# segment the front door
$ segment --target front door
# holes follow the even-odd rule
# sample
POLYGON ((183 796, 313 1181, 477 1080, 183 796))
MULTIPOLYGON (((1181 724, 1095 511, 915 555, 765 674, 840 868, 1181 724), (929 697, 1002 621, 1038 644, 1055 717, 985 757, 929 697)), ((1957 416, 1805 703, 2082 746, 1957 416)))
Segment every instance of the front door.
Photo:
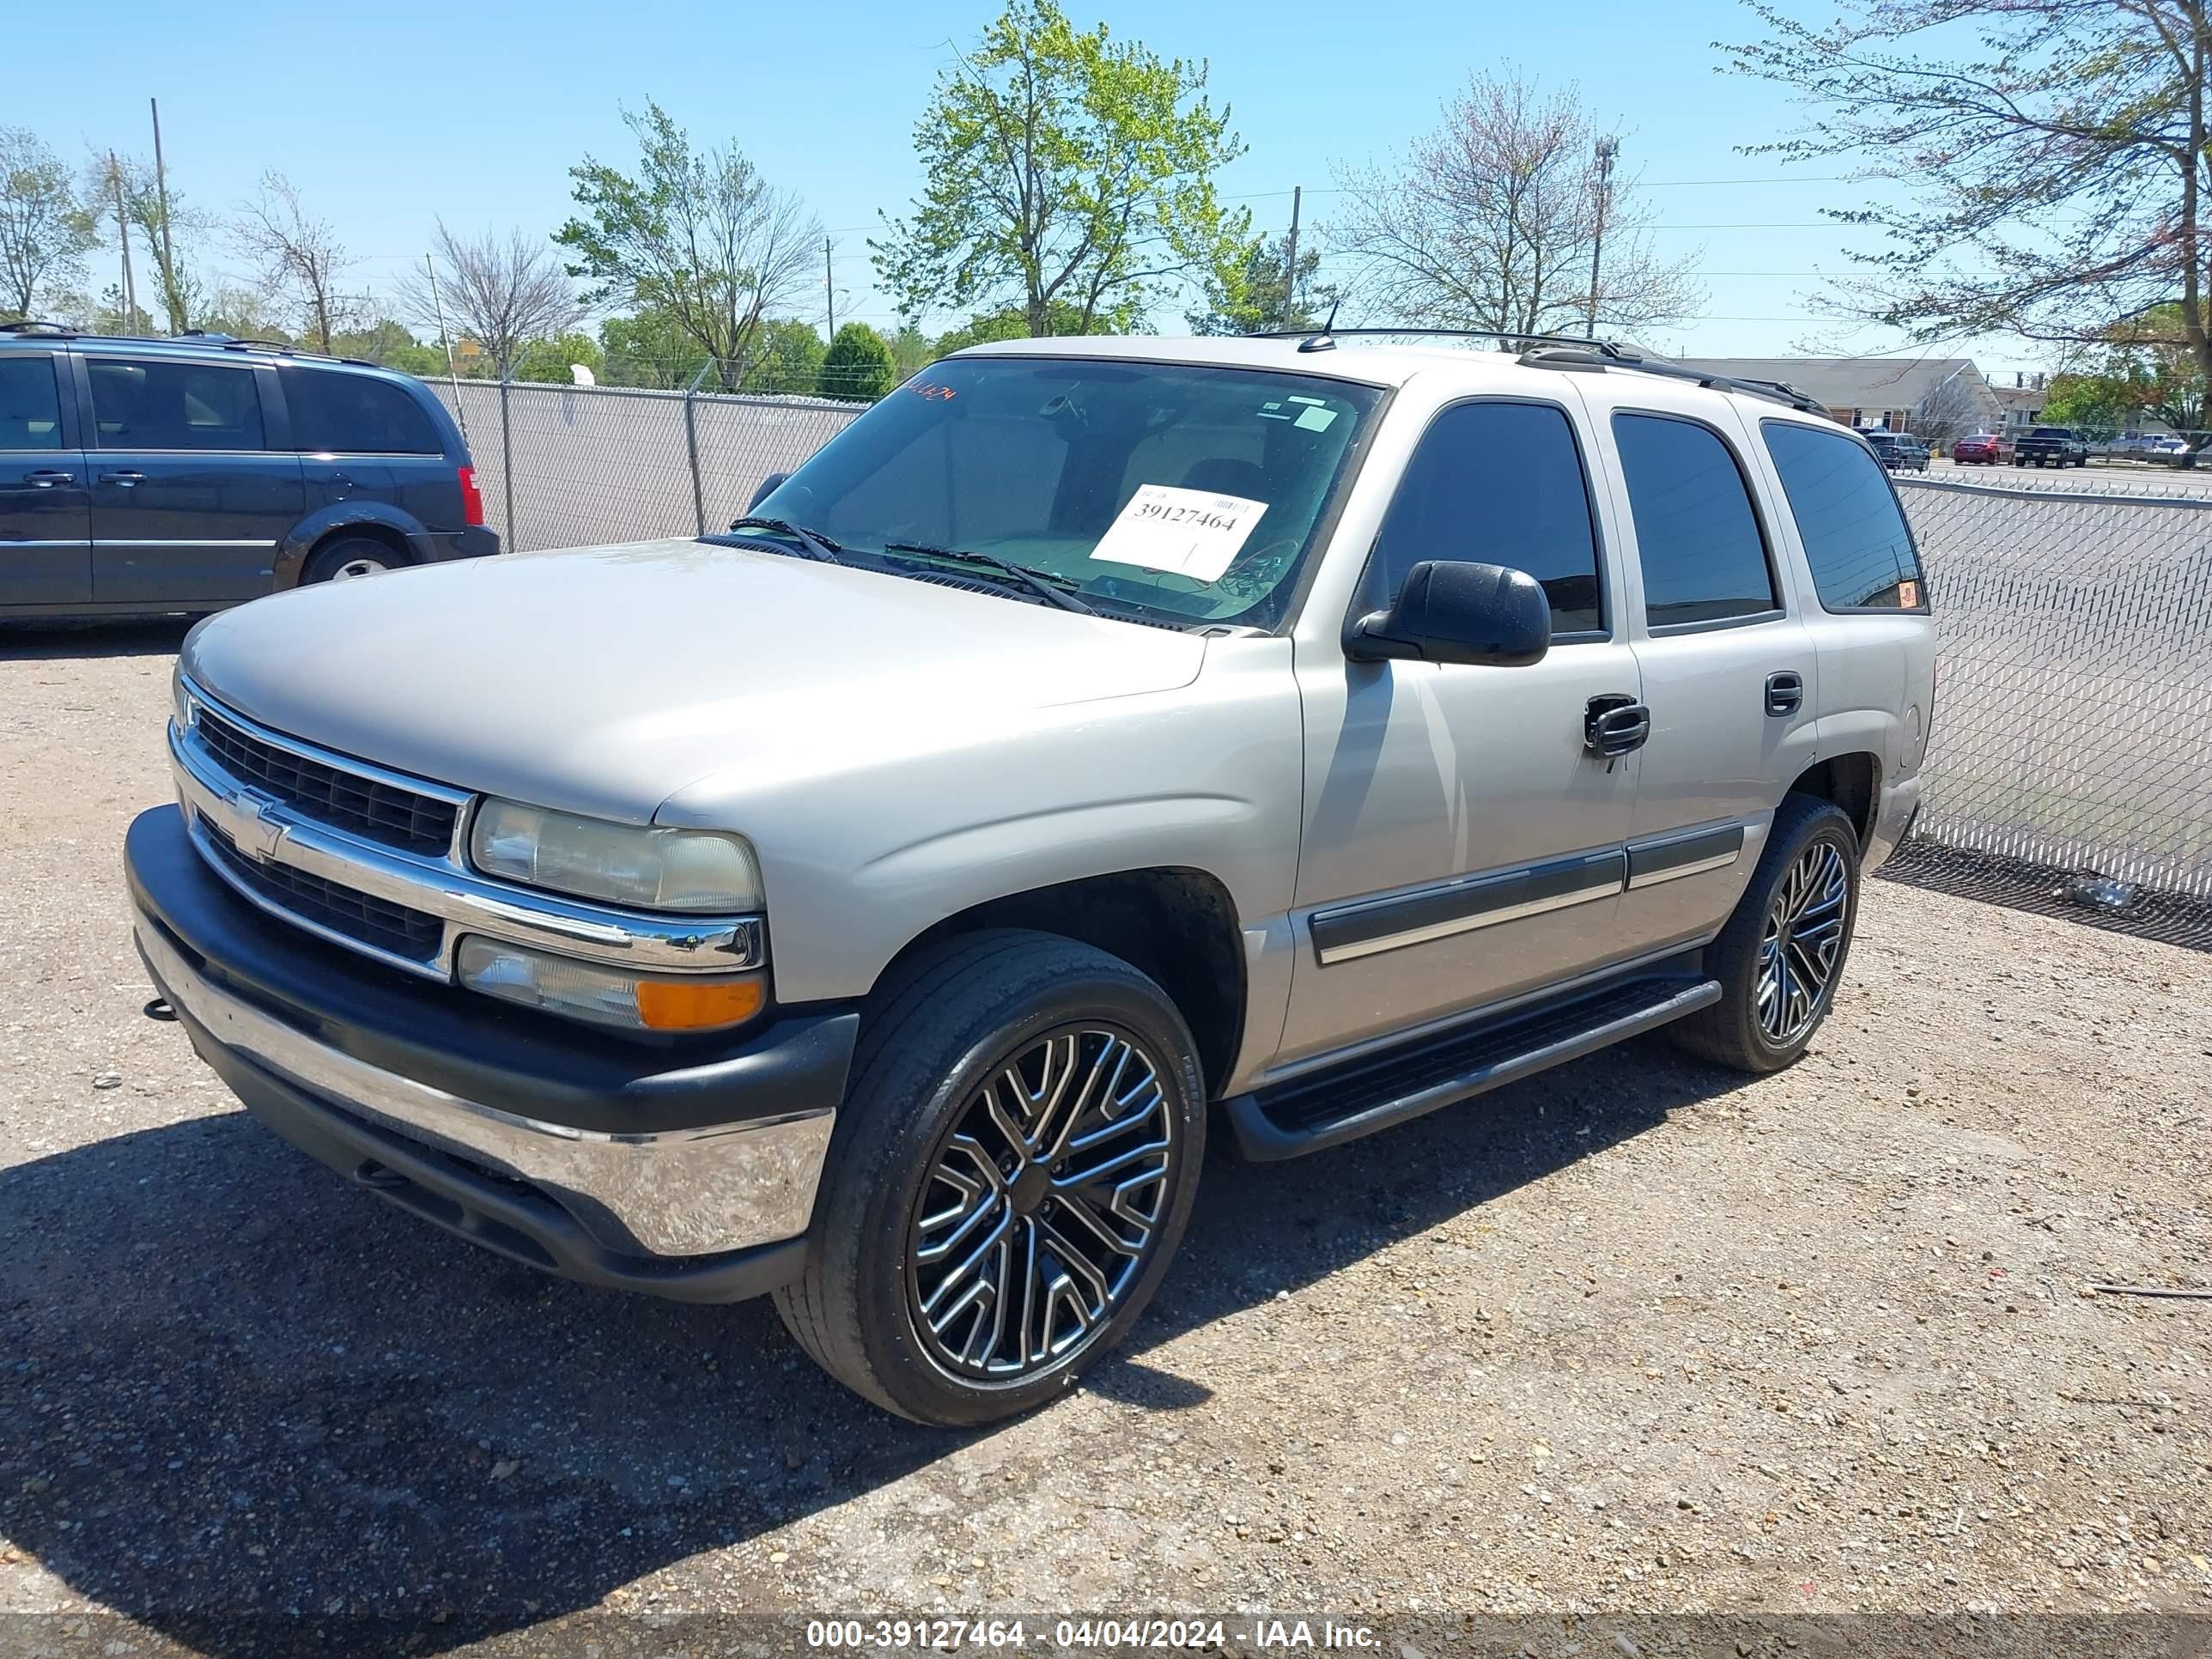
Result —
POLYGON ((91 599, 89 522, 85 462, 67 419, 55 354, 15 345, 0 356, 0 606, 80 604, 91 599))
POLYGON ((1639 764, 1634 752, 1607 761, 1587 751, 1583 722, 1593 699, 1638 697, 1635 654, 1611 612, 1618 580, 1604 556, 1583 457, 1590 446, 1578 405, 1476 398, 1439 410, 1412 456, 1382 525, 1354 611, 1382 608, 1415 562, 1459 558, 1519 568, 1542 580, 1553 610, 1554 646, 1542 661, 1522 668, 1350 662, 1333 643, 1299 640, 1297 667, 1306 730, 1306 803, 1297 900, 1301 933, 1281 1053, 1286 1061, 1322 1054, 1572 977, 1623 954, 1615 923, 1639 764))
POLYGON ((213 364, 191 360, 128 359, 88 354, 82 358, 91 402, 93 586, 98 602, 198 605, 243 601, 270 592, 278 542, 304 515, 304 489, 298 453, 270 451, 259 374, 251 365, 213 364))

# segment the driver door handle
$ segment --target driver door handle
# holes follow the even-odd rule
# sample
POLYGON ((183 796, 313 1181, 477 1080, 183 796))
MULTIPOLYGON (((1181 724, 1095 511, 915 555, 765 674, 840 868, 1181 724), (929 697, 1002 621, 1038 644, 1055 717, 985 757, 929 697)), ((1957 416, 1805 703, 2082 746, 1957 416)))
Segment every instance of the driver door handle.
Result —
POLYGON ((1587 704, 1584 724, 1585 749, 1591 754, 1612 760, 1643 746, 1650 732, 1650 711, 1628 694, 1606 694, 1592 697, 1587 704))
POLYGON ((26 482, 39 489, 50 489, 73 482, 75 475, 70 471, 53 469, 39 469, 27 472, 25 476, 26 482))

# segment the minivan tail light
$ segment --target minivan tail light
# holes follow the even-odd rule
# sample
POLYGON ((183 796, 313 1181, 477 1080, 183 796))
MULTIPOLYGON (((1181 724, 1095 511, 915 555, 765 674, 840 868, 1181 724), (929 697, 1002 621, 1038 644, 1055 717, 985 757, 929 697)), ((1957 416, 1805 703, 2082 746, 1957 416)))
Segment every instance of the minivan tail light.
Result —
POLYGON ((458 469, 457 478, 463 499, 465 524, 471 527, 483 526, 486 522, 484 502, 477 482, 473 465, 464 465, 458 469))

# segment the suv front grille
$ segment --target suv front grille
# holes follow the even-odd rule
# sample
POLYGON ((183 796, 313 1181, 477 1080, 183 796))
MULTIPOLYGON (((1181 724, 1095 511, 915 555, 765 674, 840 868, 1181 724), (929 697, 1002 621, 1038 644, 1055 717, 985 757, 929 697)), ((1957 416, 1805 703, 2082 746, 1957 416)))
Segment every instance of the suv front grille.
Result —
POLYGON ((405 907, 286 866, 264 863, 245 855, 218 826, 202 819, 209 842, 225 868, 245 886, 288 914, 388 954, 421 962, 434 961, 442 945, 443 923, 435 915, 405 907))
POLYGON ((234 776, 325 824, 406 851, 443 856, 451 848, 459 809, 453 803, 332 767, 264 741, 202 703, 195 723, 200 741, 234 776))

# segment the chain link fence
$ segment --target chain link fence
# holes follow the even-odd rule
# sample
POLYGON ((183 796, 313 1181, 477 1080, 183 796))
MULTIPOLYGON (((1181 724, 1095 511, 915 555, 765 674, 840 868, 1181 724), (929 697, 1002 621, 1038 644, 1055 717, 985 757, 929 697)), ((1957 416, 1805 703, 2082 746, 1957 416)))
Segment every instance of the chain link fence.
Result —
POLYGON ((794 468, 859 414, 862 405, 815 398, 461 380, 429 383, 465 428, 489 519, 507 550, 517 551, 700 533, 742 514, 763 477, 794 468))
MULTIPOLYGON (((1926 567, 1942 644, 1923 799, 1914 836, 1888 868, 1899 879, 2064 915, 2212 951, 2212 495, 2164 489, 2147 480, 2127 491, 1912 477, 1898 481, 1926 567)), ((860 406, 811 398, 462 380, 436 387, 465 424, 490 519, 514 551, 698 532, 741 514, 765 476, 794 467, 856 416, 860 406)))
POLYGON ((1937 694, 1917 831, 1892 867, 1898 878, 2212 950, 2212 495, 2052 490, 1995 483, 1898 481, 1925 562, 1942 641, 1937 694))

